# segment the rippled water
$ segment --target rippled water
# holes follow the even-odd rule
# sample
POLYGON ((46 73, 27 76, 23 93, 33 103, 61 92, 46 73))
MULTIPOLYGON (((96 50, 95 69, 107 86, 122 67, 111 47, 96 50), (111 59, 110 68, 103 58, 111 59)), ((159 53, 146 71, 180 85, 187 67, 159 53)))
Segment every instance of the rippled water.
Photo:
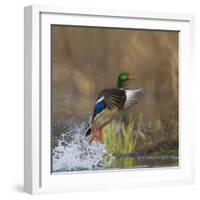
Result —
POLYGON ((108 168, 112 169, 113 168, 118 169, 122 169, 141 168, 151 168, 168 167, 177 167, 178 165, 178 157, 176 156, 163 156, 165 155, 159 156, 143 156, 139 157, 127 156, 123 156, 119 155, 121 156, 116 156, 113 160, 110 167, 108 168))

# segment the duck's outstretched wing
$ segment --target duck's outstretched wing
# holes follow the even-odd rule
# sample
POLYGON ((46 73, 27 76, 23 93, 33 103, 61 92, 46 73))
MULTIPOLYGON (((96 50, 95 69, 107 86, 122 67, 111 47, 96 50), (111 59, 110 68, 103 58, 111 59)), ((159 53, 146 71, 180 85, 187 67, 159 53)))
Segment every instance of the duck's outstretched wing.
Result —
POLYGON ((109 109, 113 109, 117 108, 118 110, 122 109, 126 100, 126 94, 124 90, 119 89, 115 88, 117 89, 106 89, 102 91, 101 95, 104 96, 104 101, 105 101, 108 108, 109 109))
POLYGON ((126 109, 128 109, 138 103, 144 95, 144 90, 142 87, 141 89, 131 90, 127 89, 125 90, 126 96, 126 101, 123 108, 126 109))
POLYGON ((103 111, 106 107, 107 108, 110 110, 114 109, 118 109, 118 110, 122 109, 126 100, 126 94, 124 90, 118 89, 104 89, 99 95, 96 101, 96 102, 93 114, 93 118, 99 113, 103 111))

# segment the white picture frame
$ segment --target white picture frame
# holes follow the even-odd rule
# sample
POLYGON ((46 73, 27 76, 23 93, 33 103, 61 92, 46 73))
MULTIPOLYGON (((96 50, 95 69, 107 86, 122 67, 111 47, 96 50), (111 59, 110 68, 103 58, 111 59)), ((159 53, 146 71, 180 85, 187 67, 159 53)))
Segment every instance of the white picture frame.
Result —
POLYGON ((25 44, 24 49, 25 59, 24 63, 25 67, 25 108, 24 151, 24 191, 32 194, 45 193, 80 191, 107 189, 131 188, 140 186, 165 185, 192 183, 194 182, 194 134, 192 131, 192 99, 190 94, 193 83, 194 66, 193 62, 194 46, 194 17, 191 15, 177 14, 155 13, 127 11, 79 9, 50 6, 30 6, 25 8, 25 44), (171 168, 137 169, 116 171, 116 170, 99 172, 77 173, 72 173, 60 175, 52 175, 50 162, 51 158, 50 143, 50 82, 51 75, 50 64, 50 24, 116 27, 126 28, 125 27, 140 29, 173 30, 180 30, 179 43, 179 136, 179 152, 180 158, 178 167, 171 168))

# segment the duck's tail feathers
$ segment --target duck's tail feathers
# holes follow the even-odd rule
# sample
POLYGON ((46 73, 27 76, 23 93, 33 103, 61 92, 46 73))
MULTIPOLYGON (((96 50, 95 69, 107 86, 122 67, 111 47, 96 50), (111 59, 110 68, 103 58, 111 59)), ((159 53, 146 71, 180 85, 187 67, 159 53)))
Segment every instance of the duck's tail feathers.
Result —
POLYGON ((86 130, 85 136, 87 137, 91 134, 92 130, 91 127, 88 127, 86 130))
POLYGON ((90 116, 87 123, 85 134, 86 137, 90 135, 92 133, 92 129, 91 125, 92 117, 90 116))
POLYGON ((125 90, 126 94, 126 100, 124 105, 124 109, 128 109, 138 103, 144 95, 144 88, 139 88, 141 89, 131 90, 125 90))

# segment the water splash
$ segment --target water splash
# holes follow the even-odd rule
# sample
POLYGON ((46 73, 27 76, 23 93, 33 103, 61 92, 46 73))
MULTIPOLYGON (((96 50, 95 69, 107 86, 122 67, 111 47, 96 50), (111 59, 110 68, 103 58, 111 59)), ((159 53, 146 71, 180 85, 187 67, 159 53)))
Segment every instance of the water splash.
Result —
POLYGON ((58 140, 58 144, 53 150, 52 164, 52 168, 53 172, 75 171, 84 170, 94 170, 103 169, 111 164, 113 158, 112 155, 106 152, 106 149, 104 144, 94 142, 90 145, 87 139, 84 134, 86 129, 86 123, 81 123, 70 121, 68 123, 68 127, 61 135, 58 140))

